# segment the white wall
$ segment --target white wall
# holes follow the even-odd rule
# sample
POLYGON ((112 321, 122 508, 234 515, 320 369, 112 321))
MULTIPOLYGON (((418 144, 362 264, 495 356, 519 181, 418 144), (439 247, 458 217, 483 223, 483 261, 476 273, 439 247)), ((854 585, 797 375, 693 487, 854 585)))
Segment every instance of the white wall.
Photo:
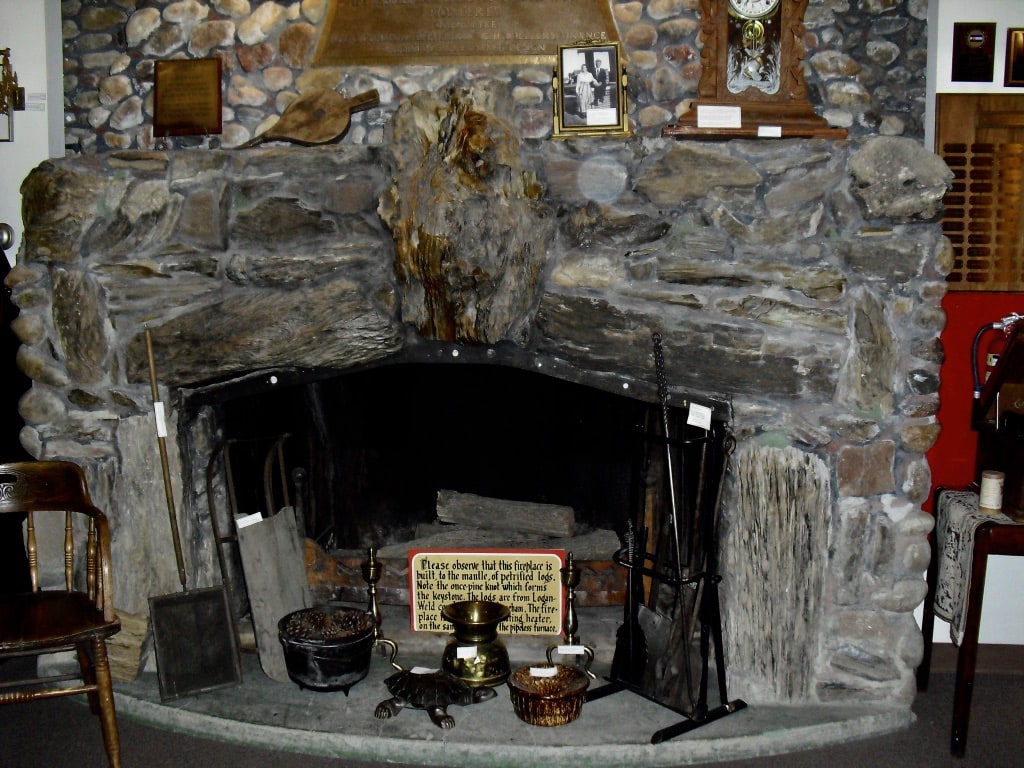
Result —
POLYGON ((1004 88, 1006 37, 1007 28, 1024 28, 1024 0, 931 0, 929 4, 928 53, 928 95, 925 120, 925 146, 934 149, 934 106, 936 93, 996 93, 1024 95, 1024 88, 1004 88), (952 57, 954 24, 962 22, 992 22, 996 24, 993 78, 991 82, 961 82, 952 80, 952 57))
POLYGON ((937 44, 933 47, 936 57, 936 93, 1024 93, 1024 88, 1003 88, 1007 28, 1024 28, 1024 0, 938 0, 932 2, 936 15, 935 31, 937 44), (996 22, 995 45, 995 58, 992 82, 955 82, 951 80, 954 24, 960 22, 996 22))
POLYGON ((19 85, 26 90, 26 111, 14 113, 13 142, 0 142, 0 221, 10 224, 15 231, 15 242, 7 254, 12 263, 20 245, 22 232, 20 184, 31 170, 46 158, 64 156, 63 99, 60 0, 0 0, 0 48, 10 48, 12 69, 17 73, 19 85))

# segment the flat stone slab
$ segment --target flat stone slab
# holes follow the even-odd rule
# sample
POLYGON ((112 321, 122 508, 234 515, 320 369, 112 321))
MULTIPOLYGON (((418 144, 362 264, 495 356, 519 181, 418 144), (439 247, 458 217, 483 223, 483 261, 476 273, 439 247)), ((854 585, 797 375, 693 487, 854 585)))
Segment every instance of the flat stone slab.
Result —
MULTIPOLYGON (((689 765, 786 753, 886 734, 908 727, 916 719, 910 709, 887 704, 771 706, 753 705, 657 746, 649 743, 653 732, 679 722, 682 716, 626 690, 585 704, 579 718, 566 726, 550 728, 531 726, 516 718, 506 685, 498 688, 498 697, 476 705, 448 709, 456 722, 454 729, 440 730, 423 711, 404 710, 391 720, 377 720, 373 714, 377 704, 390 696, 382 681, 394 671, 384 657, 374 654, 368 676, 351 688, 349 694, 305 691, 293 684, 275 682, 262 673, 255 655, 244 655, 242 685, 161 704, 155 673, 145 673, 133 682, 116 684, 118 714, 158 728, 249 746, 355 760, 485 768, 562 765, 582 765, 615 768, 689 765)), ((399 637, 400 663, 438 668, 445 636, 418 632, 415 640, 397 626, 390 633, 385 619, 385 634, 399 637)), ((553 638, 508 638, 513 666, 544 661, 543 650, 553 638)), ((608 671, 600 662, 594 666, 600 677, 608 671)))

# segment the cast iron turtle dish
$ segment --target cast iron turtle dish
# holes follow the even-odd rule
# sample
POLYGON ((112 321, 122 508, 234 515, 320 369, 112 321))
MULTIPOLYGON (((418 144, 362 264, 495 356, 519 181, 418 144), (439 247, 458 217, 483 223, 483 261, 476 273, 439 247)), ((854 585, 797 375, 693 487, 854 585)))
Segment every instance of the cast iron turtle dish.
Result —
POLYGON ((392 675, 383 682, 393 697, 378 704, 374 714, 377 719, 387 719, 395 716, 405 707, 426 710, 432 722, 442 729, 449 729, 455 726, 455 719, 447 713, 447 707, 452 704, 463 706, 479 703, 494 698, 497 694, 493 688, 486 686, 472 687, 458 677, 442 671, 420 673, 413 670, 403 670, 392 675))

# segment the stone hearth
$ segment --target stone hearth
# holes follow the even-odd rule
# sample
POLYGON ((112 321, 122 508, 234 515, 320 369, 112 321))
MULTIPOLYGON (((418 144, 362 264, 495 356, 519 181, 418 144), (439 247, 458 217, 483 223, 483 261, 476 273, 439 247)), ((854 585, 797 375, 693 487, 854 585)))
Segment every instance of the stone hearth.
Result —
POLYGON ((116 152, 44 163, 24 181, 26 242, 8 281, 18 307, 19 365, 35 382, 21 402, 23 444, 35 457, 72 459, 86 466, 96 500, 112 517, 119 610, 145 614, 147 596, 177 590, 151 413, 143 329, 152 328, 160 380, 170 407, 170 452, 193 586, 211 582, 215 569, 203 472, 218 435, 217 397, 393 362, 480 362, 532 370, 653 402, 656 396, 650 342, 652 331, 664 335, 671 401, 700 401, 730 420, 738 445, 725 487, 721 523, 724 620, 731 693, 749 700, 911 702, 922 639, 911 612, 924 598, 930 517, 919 509, 931 484, 925 453, 935 439, 943 282, 950 254, 935 218, 950 175, 942 163, 912 140, 879 136, 857 141, 678 143, 660 139, 521 142, 467 92, 445 102, 425 94, 402 103, 380 147, 266 148, 247 151, 116 152), (431 276, 413 274, 433 257, 458 300, 439 307, 431 276), (476 136, 450 152, 452 135, 476 136))

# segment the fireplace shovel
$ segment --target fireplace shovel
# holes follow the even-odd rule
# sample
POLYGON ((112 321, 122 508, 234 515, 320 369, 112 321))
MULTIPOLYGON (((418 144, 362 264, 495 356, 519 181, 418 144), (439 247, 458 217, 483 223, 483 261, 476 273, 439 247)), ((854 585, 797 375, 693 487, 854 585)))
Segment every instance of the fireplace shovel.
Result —
POLYGON ((241 665, 233 616, 224 585, 194 590, 188 589, 173 496, 167 451, 163 406, 159 399, 151 335, 147 327, 145 334, 151 386, 166 500, 173 539, 176 561, 182 592, 150 597, 149 601, 161 700, 166 701, 239 684, 241 680, 241 665))

